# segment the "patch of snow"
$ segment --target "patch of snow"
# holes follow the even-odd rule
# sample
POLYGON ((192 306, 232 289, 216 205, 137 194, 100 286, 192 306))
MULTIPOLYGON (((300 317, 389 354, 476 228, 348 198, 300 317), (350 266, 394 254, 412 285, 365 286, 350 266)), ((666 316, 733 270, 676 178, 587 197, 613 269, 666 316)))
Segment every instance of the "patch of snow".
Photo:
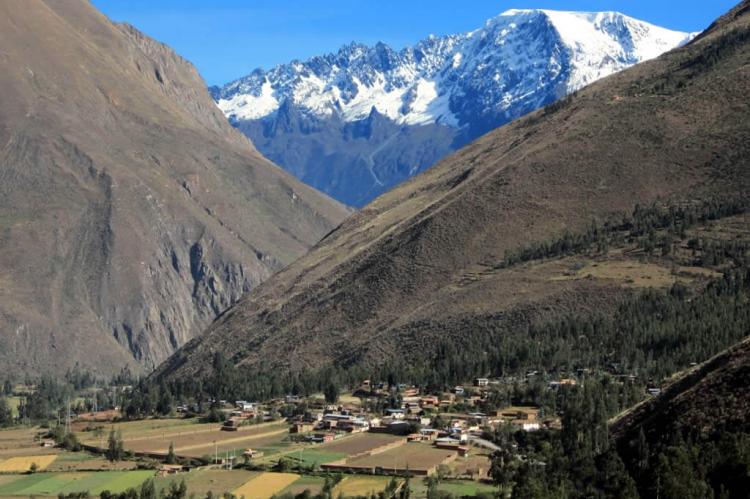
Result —
POLYGON ((239 120, 254 120, 273 114, 284 100, 289 100, 298 109, 319 117, 337 116, 346 121, 360 120, 368 116, 372 108, 398 123, 409 125, 439 123, 457 127, 479 117, 499 112, 511 117, 582 87, 596 80, 663 53, 690 40, 695 35, 672 31, 613 12, 596 13, 513 9, 487 21, 483 27, 468 33, 441 37, 432 36, 398 52, 383 44, 370 47, 355 43, 342 47, 338 52, 278 66, 268 71, 259 70, 222 88, 217 104, 226 115, 239 120))
POLYGON ((273 88, 271 82, 266 79, 261 88, 260 95, 256 96, 249 94, 238 93, 226 100, 222 99, 217 102, 218 107, 229 117, 233 117, 242 120, 249 120, 258 119, 274 112, 278 109, 279 103, 275 97, 273 88))

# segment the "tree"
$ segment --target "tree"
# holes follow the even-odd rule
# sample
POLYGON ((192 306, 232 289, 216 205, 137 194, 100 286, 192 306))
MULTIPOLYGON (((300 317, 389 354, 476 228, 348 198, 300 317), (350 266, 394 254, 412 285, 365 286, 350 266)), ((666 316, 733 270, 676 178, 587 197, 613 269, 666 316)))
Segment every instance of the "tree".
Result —
POLYGON ((326 385, 324 391, 325 399, 328 404, 333 404, 337 402, 339 398, 339 387, 333 379, 330 379, 326 385))
POLYGON ((169 389, 163 382, 159 389, 160 395, 156 409, 158 413, 165 416, 170 414, 172 410, 173 402, 173 398, 171 393, 169 389))
POLYGON ((157 494, 155 484, 152 479, 148 479, 141 485, 140 494, 140 499, 157 499, 157 494))
POLYGON ((13 391, 13 385, 10 379, 6 379, 3 384, 2 390, 2 394, 6 396, 12 395, 13 391))
POLYGON ((424 481, 427 488, 427 492, 426 495, 427 499, 437 499, 439 496, 438 487, 440 480, 437 476, 432 475, 425 478, 424 481))
POLYGON ((598 465, 597 488, 603 492, 605 497, 621 499, 635 499, 639 497, 634 480, 629 475, 619 455, 612 449, 610 449, 600 457, 598 465))
POLYGON ((221 411, 214 405, 212 405, 207 415, 203 419, 204 422, 212 423, 216 423, 224 421, 226 419, 225 414, 221 411))
POLYGON ((405 481, 400 490, 399 495, 399 499, 410 499, 411 490, 410 485, 410 476, 407 472, 407 475, 405 481))
POLYGON ((5 426, 10 426, 13 422, 13 414, 10 406, 5 398, 0 398, 0 427, 5 426))
POLYGON ((29 469, 29 473, 33 474, 37 472, 38 470, 38 466, 36 462, 32 462, 29 469))
POLYGON ((107 459, 113 462, 118 461, 122 459, 124 455, 124 445, 122 439, 121 432, 116 432, 113 428, 110 432, 108 439, 108 447, 106 453, 107 459))
POLYGON ((75 433, 69 432, 63 436, 62 440, 59 442, 61 446, 67 450, 74 452, 82 451, 82 447, 75 433))
POLYGON ((187 487, 185 481, 182 479, 178 485, 175 481, 171 482, 168 490, 164 495, 164 499, 184 499, 187 495, 187 487))
POLYGON ((171 441, 169 446, 168 453, 166 459, 166 463, 169 464, 176 464, 177 460, 174 449, 174 445, 171 441))
POLYGON ((711 497, 711 488, 701 477, 692 461, 692 456, 688 446, 683 444, 669 448, 664 452, 659 454, 656 469, 656 475, 655 492, 657 497, 668 499, 695 499, 711 497))

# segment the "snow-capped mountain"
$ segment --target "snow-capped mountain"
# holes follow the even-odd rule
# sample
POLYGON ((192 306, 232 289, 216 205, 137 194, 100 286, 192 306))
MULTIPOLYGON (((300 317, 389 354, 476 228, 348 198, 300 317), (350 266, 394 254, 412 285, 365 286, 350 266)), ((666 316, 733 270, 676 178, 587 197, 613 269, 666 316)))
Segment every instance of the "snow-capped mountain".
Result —
POLYGON ((551 102, 598 79, 658 55, 692 39, 692 34, 671 31, 616 13, 586 13, 539 10, 511 10, 487 21, 482 28, 463 34, 438 37, 433 36, 397 52, 381 42, 372 47, 354 43, 343 47, 336 53, 316 57, 304 62, 296 61, 265 71, 261 69, 212 92, 220 108, 265 154, 308 183, 346 203, 359 206, 489 130, 551 102))

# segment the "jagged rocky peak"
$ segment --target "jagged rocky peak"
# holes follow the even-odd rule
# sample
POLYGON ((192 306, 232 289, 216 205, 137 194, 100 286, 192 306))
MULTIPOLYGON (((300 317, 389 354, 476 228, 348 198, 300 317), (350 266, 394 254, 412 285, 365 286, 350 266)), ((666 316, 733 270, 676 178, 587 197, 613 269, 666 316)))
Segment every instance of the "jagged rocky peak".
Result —
POLYGON ((247 76, 225 86, 215 94, 220 108, 229 116, 238 119, 257 119, 274 113, 285 99, 309 113, 324 116, 336 113, 351 121, 366 117, 373 105, 381 113, 399 122, 413 124, 442 120, 443 124, 460 125, 471 117, 463 112, 458 100, 474 101, 484 111, 511 107, 513 99, 547 86, 544 82, 564 77, 565 89, 570 91, 628 66, 656 56, 689 40, 692 34, 671 31, 613 12, 587 13, 540 10, 509 10, 487 21, 483 27, 468 33, 438 37, 431 36, 410 47, 397 51, 381 42, 371 47, 356 43, 343 46, 338 52, 278 66, 268 71, 257 69, 247 76))
POLYGON ((584 13, 537 10, 511 10, 492 18, 476 31, 444 36, 430 36, 412 46, 397 51, 382 42, 370 47, 356 42, 341 47, 337 52, 280 65, 268 70, 261 69, 212 92, 219 108, 266 155, 308 183, 350 205, 361 206, 460 147, 487 132, 597 80, 687 42, 692 34, 671 31, 616 13, 584 13), (351 134, 347 127, 369 119, 373 109, 392 123, 389 137, 351 134), (298 126, 290 122, 290 107, 295 109, 298 126))

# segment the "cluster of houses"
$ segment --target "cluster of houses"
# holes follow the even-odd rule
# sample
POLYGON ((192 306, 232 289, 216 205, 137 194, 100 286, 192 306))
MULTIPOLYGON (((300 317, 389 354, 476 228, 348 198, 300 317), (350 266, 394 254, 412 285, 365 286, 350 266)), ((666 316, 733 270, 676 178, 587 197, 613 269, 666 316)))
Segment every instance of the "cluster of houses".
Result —
MULTIPOLYGON (((312 443, 326 443, 348 434, 363 432, 384 433, 402 436, 408 441, 430 442, 438 448, 454 450, 462 457, 468 454, 470 440, 481 437, 483 430, 509 424, 514 430, 535 431, 545 427, 559 427, 559 419, 546 417, 538 407, 510 407, 494 411, 458 413, 453 410, 457 401, 462 402, 459 407, 479 409, 489 392, 494 382, 487 378, 476 378, 471 386, 456 386, 451 391, 439 394, 422 394, 417 387, 401 385, 397 386, 399 406, 379 409, 377 414, 369 412, 358 404, 327 405, 319 401, 313 401, 293 395, 273 402, 277 405, 293 405, 304 404, 304 413, 290 418, 290 432, 312 443)), ((240 400, 234 403, 221 429, 225 431, 237 431, 241 425, 267 415, 258 404, 240 400)), ((391 397, 394 392, 386 383, 373 384, 367 379, 354 394, 371 402, 391 397)), ((577 384, 575 379, 562 379, 550 383, 550 389, 577 384)), ((248 449, 246 458, 258 458, 258 452, 248 449)))
MULTIPOLYGON (((382 414, 369 414, 356 405, 326 406, 317 411, 309 411, 291 420, 290 433, 304 435, 308 441, 319 443, 331 441, 346 434, 360 432, 385 433, 403 436, 409 441, 422 441, 431 442, 438 448, 454 450, 460 455, 466 455, 469 451, 468 443, 471 438, 480 436, 485 428, 509 424, 514 430, 534 431, 544 427, 559 427, 559 419, 544 417, 543 411, 536 407, 511 407, 487 413, 473 412, 462 414, 448 412, 459 396, 466 406, 474 405, 470 401, 475 399, 477 403, 486 398, 490 380, 486 378, 476 378, 473 387, 456 387, 450 392, 439 395, 421 394, 417 387, 398 386, 402 404, 398 407, 386 408, 382 414)), ((390 392, 385 384, 373 385, 366 379, 357 393, 361 396, 382 397, 390 392)), ((557 382, 561 385, 575 384, 575 380, 564 379, 557 382)))
POLYGON ((241 400, 235 402, 234 409, 230 412, 221 429, 224 431, 237 431, 240 426, 246 422, 256 420, 257 417, 262 414, 259 410, 257 404, 241 400))

